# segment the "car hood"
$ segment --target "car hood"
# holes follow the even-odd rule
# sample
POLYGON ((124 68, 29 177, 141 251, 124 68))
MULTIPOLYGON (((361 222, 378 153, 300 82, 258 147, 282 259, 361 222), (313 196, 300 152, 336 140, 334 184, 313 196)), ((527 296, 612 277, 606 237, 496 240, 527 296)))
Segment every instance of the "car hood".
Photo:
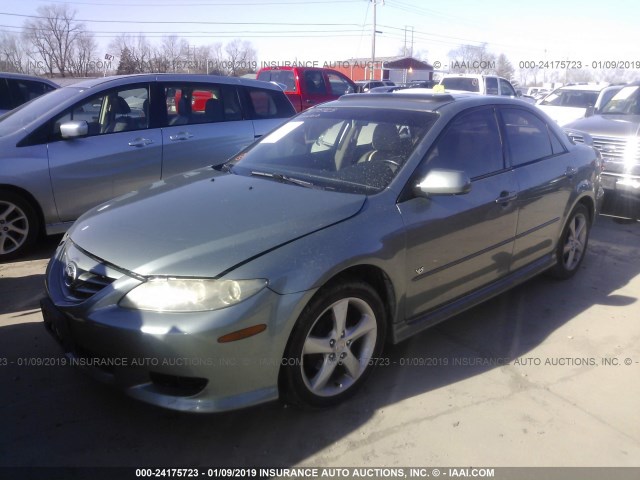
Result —
POLYGON ((344 220, 359 213, 367 196, 326 191, 280 183, 275 180, 199 170, 189 178, 187 174, 159 182, 140 192, 133 192, 89 211, 74 224, 69 234, 74 243, 89 253, 113 265, 144 276, 155 275, 217 277, 252 259, 291 241, 344 220))
POLYGON ((596 115, 575 121, 569 124, 563 127, 573 129, 584 131, 592 136, 621 136, 638 135, 640 128, 640 115, 596 115))

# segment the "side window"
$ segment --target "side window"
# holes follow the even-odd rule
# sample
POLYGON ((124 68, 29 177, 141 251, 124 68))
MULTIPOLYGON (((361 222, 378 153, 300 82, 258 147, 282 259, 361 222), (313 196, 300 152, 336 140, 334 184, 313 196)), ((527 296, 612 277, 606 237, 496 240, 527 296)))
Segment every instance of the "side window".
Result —
POLYGON ((54 119, 53 123, 52 140, 60 139, 60 124, 69 121, 86 121, 88 125, 88 136, 107 134, 144 129, 149 126, 149 93, 147 86, 137 87, 104 92, 84 100, 54 119))
POLYGON ((9 110, 13 108, 11 100, 11 96, 9 90, 8 85, 5 79, 0 78, 0 109, 9 110))
POLYGON ((553 155, 551 143, 547 126, 543 121, 533 114, 524 110, 512 108, 506 108, 502 110, 502 116, 512 165, 517 166, 553 155))
POLYGON ((39 82, 27 80, 18 80, 17 83, 20 91, 25 102, 37 97, 53 89, 49 85, 39 82))
MULTIPOLYGON (((327 77, 329 81, 332 96, 334 95, 340 96, 349 93, 349 89, 351 86, 347 81, 338 75, 333 73, 327 73, 327 77)), ((369 89, 379 86, 381 86, 376 84, 381 82, 370 82, 369 89)))
POLYGON ((294 114, 292 105, 282 91, 276 91, 267 89, 263 89, 251 87, 246 87, 250 112, 253 119, 288 118, 294 114))
POLYGON ((304 82, 306 93, 311 94, 324 95, 328 94, 325 85, 322 71, 314 70, 305 70, 304 73, 304 82))
POLYGON ((549 129, 549 136, 551 141, 552 149, 554 155, 560 154, 565 152, 565 148, 564 147, 560 141, 553 132, 549 129))
POLYGON ((494 77, 487 77, 485 78, 487 94, 490 95, 497 95, 499 94, 498 85, 498 79, 494 77))
POLYGON ((198 84, 186 83, 165 86, 165 98, 167 121, 170 126, 223 122, 243 119, 235 89, 231 86, 212 84, 198 84))
POLYGON ((492 108, 485 108, 458 116, 452 121, 432 148, 428 155, 423 173, 433 168, 440 168, 464 171, 471 178, 478 177, 502 170, 504 166, 501 140, 495 114, 492 108))
POLYGON ((512 86, 509 82, 503 79, 499 79, 500 85, 501 95, 508 96, 513 96, 513 97, 517 96, 515 91, 512 86))

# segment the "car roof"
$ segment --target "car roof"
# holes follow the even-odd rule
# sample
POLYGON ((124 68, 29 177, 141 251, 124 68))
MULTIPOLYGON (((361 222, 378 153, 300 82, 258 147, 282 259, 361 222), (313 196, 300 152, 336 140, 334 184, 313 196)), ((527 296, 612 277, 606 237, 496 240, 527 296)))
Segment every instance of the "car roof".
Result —
POLYGON ((70 87, 84 89, 107 85, 119 86, 131 83, 132 80, 142 82, 160 81, 169 82, 186 82, 219 83, 237 85, 252 86, 260 88, 265 88, 273 90, 282 91, 278 86, 268 82, 252 79, 235 77, 200 74, 160 74, 138 74, 101 77, 86 80, 70 85, 70 87))
POLYGON ((424 111, 436 111, 456 105, 461 109, 485 105, 504 104, 518 106, 524 106, 531 111, 532 107, 529 103, 516 99, 512 99, 508 97, 477 95, 469 93, 436 93, 428 89, 409 89, 407 90, 399 90, 387 93, 370 92, 366 95, 358 94, 347 94, 334 101, 323 104, 315 108, 321 108, 325 106, 346 106, 424 111), (414 90, 423 90, 418 93, 414 90))
POLYGON ((601 90, 606 87, 599 85, 588 85, 581 84, 577 85, 566 85, 558 88, 555 90, 567 90, 586 91, 590 91, 597 92, 601 91, 601 90))
POLYGON ((32 75, 18 73, 8 72, 0 72, 0 78, 7 78, 23 80, 40 81, 38 82, 44 83, 57 88, 59 85, 49 79, 32 75))

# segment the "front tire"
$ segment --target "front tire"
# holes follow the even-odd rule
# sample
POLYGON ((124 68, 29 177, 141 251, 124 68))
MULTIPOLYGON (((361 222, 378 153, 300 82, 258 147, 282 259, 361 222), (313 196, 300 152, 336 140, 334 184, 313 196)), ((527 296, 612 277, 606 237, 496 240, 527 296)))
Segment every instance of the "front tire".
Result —
POLYGON ((19 195, 9 191, 0 191, 0 262, 12 259, 23 255, 29 249, 36 239, 38 232, 38 225, 37 216, 32 206, 19 195))
POLYGON ((567 279, 573 276, 579 268, 583 260, 586 253, 591 225, 591 221, 589 213, 586 207, 582 204, 578 204, 573 211, 563 231, 556 248, 557 263, 550 272, 555 277, 559 279, 567 279))
POLYGON ((322 407, 336 405, 354 394, 371 372, 374 361, 382 351, 386 330, 385 310, 378 294, 370 285, 357 281, 333 285, 320 291, 303 311, 291 336, 287 347, 281 379, 284 399, 290 403, 301 406, 322 407))

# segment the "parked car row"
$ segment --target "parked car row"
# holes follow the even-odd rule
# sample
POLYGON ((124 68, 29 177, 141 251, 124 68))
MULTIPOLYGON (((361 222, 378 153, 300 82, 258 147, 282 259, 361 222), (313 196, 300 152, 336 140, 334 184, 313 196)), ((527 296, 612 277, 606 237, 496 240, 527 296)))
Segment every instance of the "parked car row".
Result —
POLYGON ((640 219, 640 81, 623 86, 611 87, 607 94, 614 93, 611 99, 584 118, 571 122, 564 127, 573 141, 582 143, 589 142, 602 154, 603 162, 602 183, 606 193, 605 198, 604 213, 634 219, 640 219))

